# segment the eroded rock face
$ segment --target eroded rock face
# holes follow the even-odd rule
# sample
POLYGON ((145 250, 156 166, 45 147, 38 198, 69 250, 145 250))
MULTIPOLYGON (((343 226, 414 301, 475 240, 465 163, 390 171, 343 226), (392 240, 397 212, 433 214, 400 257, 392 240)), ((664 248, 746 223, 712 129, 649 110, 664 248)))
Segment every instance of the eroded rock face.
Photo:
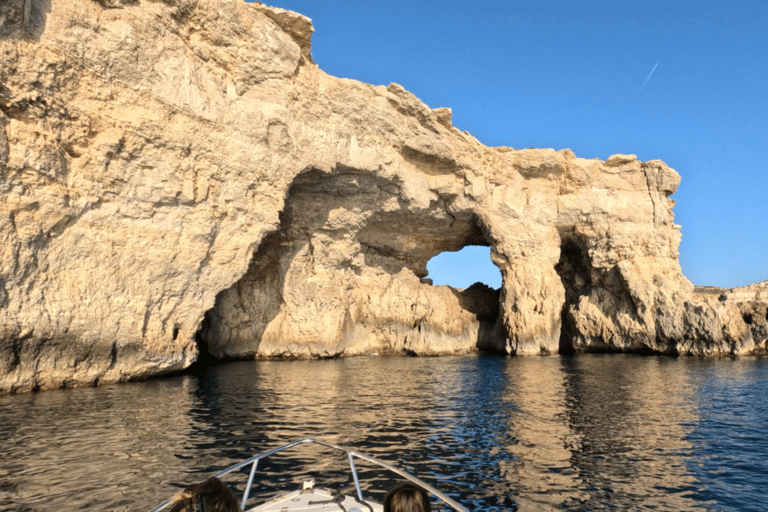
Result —
POLYGON ((679 226, 674 225, 671 196, 681 178, 661 161, 639 162, 633 155, 615 155, 606 161, 580 159, 568 150, 489 148, 451 126, 450 109, 431 109, 398 85, 379 87, 327 76, 311 62, 311 22, 301 15, 235 0, 11 0, 0 4, 0 392, 123 381, 183 369, 196 359, 200 345, 218 357, 325 357, 373 353, 449 354, 480 350, 520 355, 605 350, 717 355, 765 351, 764 297, 734 294, 727 301, 695 293, 678 265, 679 226), (430 257, 472 244, 488 245, 503 277, 502 290, 437 288, 422 280, 430 257))
POLYGON ((312 169, 297 176, 288 192, 279 230, 265 238, 244 277, 233 287, 221 293, 201 335, 211 353, 219 357, 263 356, 268 357, 327 357, 373 353, 449 354, 470 352, 479 345, 504 344, 502 333, 496 328, 498 293, 480 284, 462 292, 446 286, 437 287, 422 283, 419 277, 427 274, 426 261, 443 250, 455 250, 467 244, 486 243, 470 212, 449 211, 437 201, 421 202, 426 183, 405 183, 401 175, 377 176, 350 168, 337 169, 331 174, 312 169))

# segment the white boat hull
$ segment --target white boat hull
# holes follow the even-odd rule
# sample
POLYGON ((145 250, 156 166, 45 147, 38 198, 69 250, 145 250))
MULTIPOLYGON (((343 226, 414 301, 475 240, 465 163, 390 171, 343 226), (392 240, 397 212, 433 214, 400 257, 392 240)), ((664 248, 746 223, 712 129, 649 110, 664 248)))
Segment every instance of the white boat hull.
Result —
POLYGON ((280 495, 264 504, 248 509, 248 512, 324 512, 345 510, 349 512, 384 512, 381 504, 367 500, 364 504, 358 501, 355 496, 334 495, 330 490, 321 488, 307 490, 299 490, 280 495))

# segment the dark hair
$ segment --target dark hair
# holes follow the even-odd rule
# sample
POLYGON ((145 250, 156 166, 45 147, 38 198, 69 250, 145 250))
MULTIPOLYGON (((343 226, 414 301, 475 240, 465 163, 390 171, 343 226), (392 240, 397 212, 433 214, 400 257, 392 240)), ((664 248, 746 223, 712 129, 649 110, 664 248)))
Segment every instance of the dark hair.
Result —
POLYGON ((431 512, 431 506, 427 492, 420 487, 410 482, 403 482, 394 487, 386 496, 384 502, 384 512, 431 512))
POLYGON ((169 512, 241 512, 238 501, 231 489, 216 477, 211 477, 204 481, 191 485, 175 496, 172 501, 169 512))

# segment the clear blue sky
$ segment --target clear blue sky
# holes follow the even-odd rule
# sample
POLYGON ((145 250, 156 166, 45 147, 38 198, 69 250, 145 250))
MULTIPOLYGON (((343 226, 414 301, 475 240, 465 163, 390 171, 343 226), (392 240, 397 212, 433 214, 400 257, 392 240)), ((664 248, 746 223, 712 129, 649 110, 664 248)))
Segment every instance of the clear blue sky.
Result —
MULTIPOLYGON (((303 13, 314 20, 313 58, 329 74, 376 84, 399 83, 431 107, 447 106, 453 109, 453 124, 491 146, 570 148, 580 157, 604 159, 615 153, 636 153, 641 160, 662 159, 682 175, 683 181, 676 195, 676 222, 682 226, 681 262, 684 274, 696 284, 730 287, 768 280, 768 2, 746 1, 695 2, 578 2, 452 1, 272 0, 269 4, 303 13)), ((431 265, 428 270, 437 283, 444 282, 443 272, 471 273, 459 264, 431 265)))

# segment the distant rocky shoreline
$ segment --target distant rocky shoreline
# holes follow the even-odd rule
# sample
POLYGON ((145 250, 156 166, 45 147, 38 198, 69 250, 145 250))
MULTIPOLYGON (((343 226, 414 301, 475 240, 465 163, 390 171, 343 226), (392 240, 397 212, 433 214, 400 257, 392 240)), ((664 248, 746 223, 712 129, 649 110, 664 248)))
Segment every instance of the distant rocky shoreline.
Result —
POLYGON ((603 351, 712 356, 764 354, 768 337, 768 282, 727 290, 696 288, 682 274, 679 263, 680 227, 674 223, 672 196, 681 177, 661 160, 641 162, 633 155, 614 155, 605 160, 578 158, 571 150, 490 148, 452 125, 450 108, 430 108, 399 85, 375 86, 327 75, 311 61, 312 22, 300 14, 236 0, 9 0, 0 9, 0 393, 122 382, 184 370, 202 356, 222 359, 339 357, 372 354, 443 355, 481 351, 515 356, 603 351), (469 245, 487 245, 504 281, 499 291, 478 284, 462 291, 423 280, 431 257, 469 245))

